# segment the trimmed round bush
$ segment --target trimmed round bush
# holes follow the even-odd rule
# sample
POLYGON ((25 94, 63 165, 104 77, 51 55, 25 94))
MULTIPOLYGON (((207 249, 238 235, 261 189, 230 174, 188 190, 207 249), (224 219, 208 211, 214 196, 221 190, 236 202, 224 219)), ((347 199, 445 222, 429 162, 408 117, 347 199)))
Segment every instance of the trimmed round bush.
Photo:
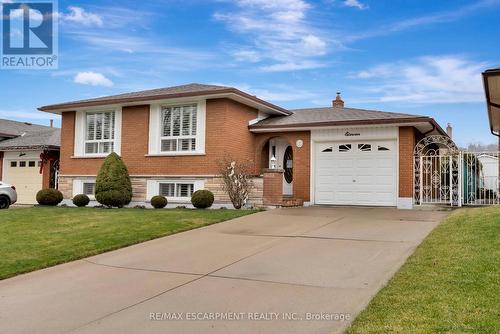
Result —
POLYGON ((43 189, 38 192, 36 196, 36 198, 37 202, 41 205, 48 206, 57 206, 63 200, 63 196, 61 192, 60 191, 56 189, 49 188, 47 189, 43 189))
POLYGON ((89 197, 87 195, 83 194, 79 194, 75 196, 74 196, 72 201, 74 205, 75 205, 78 207, 84 207, 88 205, 90 201, 89 197))
POLYGON ((161 196, 155 196, 151 198, 151 205, 156 209, 161 209, 165 207, 168 203, 167 199, 165 197, 161 196))
POLYGON ((214 196, 212 192, 208 190, 199 190, 194 192, 191 198, 191 202, 195 208, 203 209, 211 207, 214 201, 214 196))
POLYGON ((121 208, 130 203, 132 198, 132 186, 127 168, 120 157, 115 153, 111 153, 106 158, 96 178, 96 184, 95 199, 101 204, 107 207, 116 207, 121 208))

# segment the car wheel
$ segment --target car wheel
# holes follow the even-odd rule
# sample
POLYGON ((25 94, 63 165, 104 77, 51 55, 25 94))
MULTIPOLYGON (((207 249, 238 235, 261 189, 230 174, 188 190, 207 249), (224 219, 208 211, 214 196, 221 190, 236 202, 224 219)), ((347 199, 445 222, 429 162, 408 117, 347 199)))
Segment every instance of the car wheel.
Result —
POLYGON ((5 196, 0 196, 0 209, 5 209, 9 208, 10 204, 10 199, 5 196))

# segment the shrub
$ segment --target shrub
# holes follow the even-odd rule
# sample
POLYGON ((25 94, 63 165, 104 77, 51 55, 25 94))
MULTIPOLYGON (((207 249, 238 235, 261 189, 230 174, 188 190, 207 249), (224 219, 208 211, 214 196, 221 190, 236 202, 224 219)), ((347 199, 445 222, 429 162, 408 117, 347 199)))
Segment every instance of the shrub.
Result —
POLYGON ((90 201, 89 197, 87 195, 83 194, 79 194, 75 196, 74 196, 72 201, 74 205, 75 205, 78 207, 84 207, 88 205, 90 201))
POLYGON ((43 189, 38 192, 36 196, 36 198, 37 202, 41 205, 50 206, 57 206, 63 200, 63 196, 61 192, 59 190, 51 188, 47 188, 49 189, 43 189))
POLYGON ((191 198, 191 203, 192 203, 194 207, 198 208, 203 209, 211 207, 214 201, 214 196, 212 192, 208 190, 199 190, 194 192, 191 198))
POLYGON ((165 207, 168 203, 167 199, 165 197, 161 196, 155 196, 151 198, 151 205, 156 209, 161 209, 165 207))
POLYGON ((115 153, 111 153, 106 158, 96 178, 96 186, 95 197, 98 202, 107 207, 116 207, 121 208, 131 202, 132 196, 132 186, 127 168, 119 156, 115 153))
POLYGON ((228 195, 235 209, 239 209, 247 203, 251 189, 253 188, 253 183, 251 173, 251 163, 248 161, 244 161, 237 163, 230 157, 226 157, 218 162, 220 174, 224 182, 223 189, 228 195))

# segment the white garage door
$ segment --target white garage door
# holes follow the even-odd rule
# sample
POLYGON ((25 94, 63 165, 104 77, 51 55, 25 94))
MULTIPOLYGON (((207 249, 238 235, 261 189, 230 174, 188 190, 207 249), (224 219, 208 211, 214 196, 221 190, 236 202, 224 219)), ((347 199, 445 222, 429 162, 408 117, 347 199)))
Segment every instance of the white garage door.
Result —
POLYGON ((36 203, 36 194, 42 187, 42 176, 39 172, 39 166, 40 160, 36 159, 26 160, 16 160, 7 160, 6 182, 15 186, 17 191, 19 204, 32 204, 36 203))
POLYGON ((397 142, 393 140, 386 141, 355 141, 320 143, 316 143, 315 180, 315 203, 320 204, 347 205, 397 206, 397 142))

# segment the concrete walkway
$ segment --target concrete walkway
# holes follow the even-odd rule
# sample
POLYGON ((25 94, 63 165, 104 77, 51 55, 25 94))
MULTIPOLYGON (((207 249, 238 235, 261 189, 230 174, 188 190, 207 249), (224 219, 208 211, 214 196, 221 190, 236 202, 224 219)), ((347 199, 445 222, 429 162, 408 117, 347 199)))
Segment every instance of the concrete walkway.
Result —
POLYGON ((315 207, 272 210, 199 229, 155 240, 93 257, 0 281, 0 328, 3 333, 286 333, 341 333, 355 316, 393 275, 417 246, 447 213, 434 211, 412 211, 381 208, 334 208, 315 207))

